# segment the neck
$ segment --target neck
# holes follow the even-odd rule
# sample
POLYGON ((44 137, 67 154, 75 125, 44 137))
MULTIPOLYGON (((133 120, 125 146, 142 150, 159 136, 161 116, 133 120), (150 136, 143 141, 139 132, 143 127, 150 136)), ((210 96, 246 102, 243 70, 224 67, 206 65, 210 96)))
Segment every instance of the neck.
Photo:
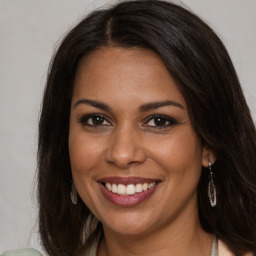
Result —
POLYGON ((199 222, 197 213, 192 216, 191 212, 186 216, 180 216, 174 221, 162 227, 156 227, 141 234, 131 235, 116 233, 107 227, 104 227, 104 239, 100 244, 97 256, 117 256, 121 255, 126 256, 131 256, 144 255, 151 256, 159 255, 163 256, 180 255, 187 255, 210 256, 213 238, 213 235, 206 233, 201 227, 199 222))

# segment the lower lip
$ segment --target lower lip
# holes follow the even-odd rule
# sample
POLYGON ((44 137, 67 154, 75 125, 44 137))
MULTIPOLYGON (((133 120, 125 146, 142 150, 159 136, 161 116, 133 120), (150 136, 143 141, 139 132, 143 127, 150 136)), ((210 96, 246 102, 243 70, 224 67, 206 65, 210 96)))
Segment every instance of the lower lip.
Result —
POLYGON ((149 189, 145 191, 131 195, 120 195, 113 193, 106 188, 102 183, 99 183, 100 185, 101 190, 104 196, 112 203, 119 206, 126 207, 130 207, 138 204, 141 203, 147 199, 153 194, 156 189, 156 188, 159 183, 156 184, 156 185, 149 189))

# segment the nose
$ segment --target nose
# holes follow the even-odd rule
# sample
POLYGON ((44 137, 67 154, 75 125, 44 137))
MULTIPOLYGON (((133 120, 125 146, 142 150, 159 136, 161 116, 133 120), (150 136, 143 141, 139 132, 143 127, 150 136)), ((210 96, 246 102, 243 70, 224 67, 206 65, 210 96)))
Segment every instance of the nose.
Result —
POLYGON ((146 155, 141 136, 139 132, 132 128, 126 128, 120 128, 111 135, 110 141, 108 147, 106 151, 106 161, 111 164, 123 169, 127 169, 133 165, 140 164, 144 162, 146 158, 146 155))

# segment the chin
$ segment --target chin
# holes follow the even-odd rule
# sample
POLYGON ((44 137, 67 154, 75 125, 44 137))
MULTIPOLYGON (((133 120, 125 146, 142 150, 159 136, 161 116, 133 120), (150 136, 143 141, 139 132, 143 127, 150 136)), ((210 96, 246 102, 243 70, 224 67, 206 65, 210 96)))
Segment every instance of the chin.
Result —
POLYGON ((112 217, 108 219, 102 220, 104 231, 108 231, 116 233, 120 235, 131 236, 129 235, 134 236, 144 234, 148 232, 149 231, 153 230, 153 224, 158 220, 154 221, 152 218, 145 213, 144 214, 126 213, 118 213, 120 214, 116 217, 112 215, 112 217))
POLYGON ((111 224, 111 226, 107 226, 103 224, 103 228, 105 232, 106 229, 110 231, 118 234, 119 235, 128 236, 132 236, 132 237, 141 235, 145 233, 147 233, 147 231, 149 228, 149 227, 138 225, 137 224, 128 222, 124 224, 119 224, 115 225, 111 224))

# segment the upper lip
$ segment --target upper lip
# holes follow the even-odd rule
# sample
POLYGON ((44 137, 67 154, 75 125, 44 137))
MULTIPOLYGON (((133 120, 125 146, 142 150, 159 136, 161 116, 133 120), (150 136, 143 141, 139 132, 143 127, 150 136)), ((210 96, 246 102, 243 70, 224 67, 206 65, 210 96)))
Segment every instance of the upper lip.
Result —
POLYGON ((120 184, 126 185, 133 184, 137 184, 150 183, 157 182, 160 180, 150 178, 140 177, 133 176, 129 177, 124 177, 112 176, 110 177, 104 177, 97 180, 98 182, 103 183, 120 184))

